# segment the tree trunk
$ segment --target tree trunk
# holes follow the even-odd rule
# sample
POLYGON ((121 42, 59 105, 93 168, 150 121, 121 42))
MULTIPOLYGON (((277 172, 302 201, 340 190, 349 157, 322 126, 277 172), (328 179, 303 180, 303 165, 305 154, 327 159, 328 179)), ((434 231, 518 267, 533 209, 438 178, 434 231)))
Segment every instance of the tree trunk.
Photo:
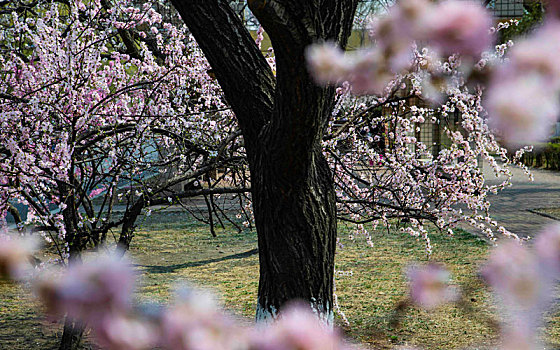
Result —
POLYGON ((134 234, 136 221, 141 212, 144 207, 145 203, 144 194, 129 208, 127 208, 123 218, 123 222, 120 235, 117 244, 116 254, 121 257, 124 256, 125 252, 128 251, 132 239, 134 234))
POLYGON ((59 347, 59 350, 77 350, 80 346, 84 330, 84 325, 67 317, 65 321, 63 332, 61 340, 59 347))
POLYGON ((327 40, 338 42, 343 49, 350 33, 357 0, 247 0, 249 7, 271 38, 276 58, 277 70, 275 79, 260 51, 238 17, 225 0, 171 0, 212 65, 226 98, 236 115, 243 134, 251 175, 252 199, 258 237, 260 270, 257 319, 261 320, 275 317, 287 302, 296 299, 310 305, 327 322, 332 320, 334 258, 336 238, 336 211, 333 179, 321 149, 321 142, 326 124, 331 116, 335 89, 318 87, 313 81, 306 69, 305 51, 308 46, 318 41, 327 40))
MULTIPOLYGON (((59 346, 59 350, 75 350, 79 348, 81 343, 82 338, 85 327, 84 324, 72 319, 67 316, 65 320, 62 337, 59 346)), ((81 255, 81 251, 71 248, 76 246, 70 246, 70 255, 68 261, 68 265, 75 264, 82 264, 81 255)))
POLYGON ((263 155, 261 162, 253 168, 253 203, 258 236, 260 271, 257 311, 256 317, 258 321, 274 318, 284 305, 291 300, 299 300, 311 306, 325 322, 332 323, 334 257, 336 238, 336 218, 335 195, 329 167, 319 150, 314 153, 314 159, 305 178, 291 178, 291 174, 274 172, 274 160, 263 155))

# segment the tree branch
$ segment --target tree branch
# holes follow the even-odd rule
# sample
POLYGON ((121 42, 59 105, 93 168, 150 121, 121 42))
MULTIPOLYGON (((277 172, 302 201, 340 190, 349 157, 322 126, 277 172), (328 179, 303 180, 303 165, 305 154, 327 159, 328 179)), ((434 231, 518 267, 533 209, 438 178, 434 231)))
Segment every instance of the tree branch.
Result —
POLYGON ((262 128, 269 120, 273 107, 273 95, 275 87, 275 79, 269 66, 250 34, 236 14, 225 0, 171 0, 173 4, 190 30, 211 65, 228 101, 238 120, 243 133, 247 149, 251 153, 258 145, 258 136, 262 128))

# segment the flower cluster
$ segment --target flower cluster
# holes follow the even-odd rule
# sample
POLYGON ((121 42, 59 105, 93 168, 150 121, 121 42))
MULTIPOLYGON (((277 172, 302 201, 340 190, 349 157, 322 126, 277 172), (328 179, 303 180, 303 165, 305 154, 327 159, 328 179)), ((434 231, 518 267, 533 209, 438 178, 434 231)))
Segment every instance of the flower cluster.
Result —
POLYGON ((37 241, 31 238, 27 238, 25 239, 0 232, 0 279, 7 278, 7 279, 20 280, 26 275, 31 255, 37 247, 37 241))
MULTIPOLYGON (((549 310, 555 299, 555 288, 560 278, 560 225, 556 224, 546 228, 537 236, 532 250, 514 241, 509 241, 497 246, 481 269, 481 276, 493 289, 498 303, 503 314, 503 323, 501 327, 502 343, 500 349, 539 349, 544 347, 539 343, 538 330, 543 325, 544 313, 549 310)), ((456 288, 449 285, 450 274, 444 267, 432 263, 426 266, 414 266, 409 272, 411 300, 423 308, 432 309, 445 302, 456 300, 459 295, 456 288)))
MULTIPOLYGON (((135 307, 132 301, 135 273, 130 263, 111 256, 103 256, 83 263, 74 262, 66 270, 46 271, 33 281, 36 293, 45 306, 48 316, 54 319, 66 316, 92 327, 98 344, 109 350, 139 350, 157 347, 176 350, 255 350, 296 349, 300 350, 351 349, 341 339, 338 333, 320 321, 309 307, 299 304, 287 305, 276 323, 258 325, 252 328, 241 326, 237 320, 225 313, 210 293, 188 287, 177 289, 175 302, 169 307, 148 304, 135 307)), ((21 268, 21 259, 5 259, 5 251, 0 249, 0 267, 13 271, 21 268)), ((14 239, 11 247, 22 244, 22 240, 14 239)), ((25 276, 18 274, 19 279, 25 276)))
POLYGON ((375 20, 371 26, 370 34, 376 45, 370 48, 359 50, 352 54, 344 55, 342 51, 331 44, 313 45, 308 50, 309 69, 319 83, 340 83, 348 80, 355 94, 367 94, 384 95, 389 84, 395 79, 395 75, 404 73, 412 68, 415 48, 419 43, 424 43, 433 49, 436 55, 460 54, 464 57, 477 58, 485 50, 490 48, 493 38, 488 31, 492 23, 490 14, 478 3, 452 0, 435 4, 425 0, 404 0, 390 8, 386 16, 375 20))
POLYGON ((542 326, 544 313, 548 311, 555 299, 555 287, 560 277, 560 225, 551 225, 538 234, 532 250, 515 242, 511 242, 498 246, 492 253, 482 271, 482 276, 495 291, 502 306, 505 318, 503 329, 503 349, 534 349, 542 347, 537 340, 538 328, 542 326))
POLYGON ((489 114, 491 125, 500 130, 505 140, 511 145, 527 144, 545 140, 550 134, 551 127, 560 115, 560 64, 557 59, 560 54, 560 20, 553 18, 548 21, 531 36, 515 44, 507 53, 507 60, 498 66, 487 87, 486 106, 489 114))
MULTIPOLYGON (((115 202, 130 208, 135 204, 144 206, 173 194, 181 182, 192 182, 208 171, 244 156, 233 115, 225 103, 217 83, 208 73, 210 67, 203 54, 185 28, 165 23, 150 1, 140 6, 132 6, 126 1, 91 1, 73 0, 63 4, 38 2, 33 9, 39 16, 25 16, 17 12, 0 14, 0 22, 7 25, 2 41, 12 50, 2 50, 0 61, 3 73, 0 77, 0 217, 5 218, 9 203, 29 207, 28 215, 37 225, 47 228, 43 235, 57 246, 61 259, 66 260, 72 252, 76 254, 88 244, 97 245, 106 238, 108 230, 123 219, 113 210, 115 202)), ((231 179, 232 167, 223 177, 231 179)))

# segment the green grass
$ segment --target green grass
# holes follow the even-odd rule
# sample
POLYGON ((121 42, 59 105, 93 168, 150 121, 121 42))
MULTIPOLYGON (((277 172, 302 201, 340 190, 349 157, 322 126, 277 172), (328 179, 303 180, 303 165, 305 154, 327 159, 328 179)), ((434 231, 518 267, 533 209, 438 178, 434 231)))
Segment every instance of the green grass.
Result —
MULTIPOLYGON (((352 226, 340 225, 339 236, 344 247, 337 250, 336 269, 340 271, 352 271, 352 276, 336 277, 336 286, 340 307, 350 321, 350 326, 345 326, 337 316, 337 322, 350 340, 377 349, 391 348, 395 345, 420 345, 427 349, 456 349, 471 345, 479 348, 496 340, 496 329, 490 321, 497 314, 489 299, 489 293, 476 276, 479 265, 489 251, 485 242, 462 231, 452 237, 436 232, 431 235, 434 252, 431 259, 446 264, 452 272, 454 280, 467 294, 460 306, 451 305, 429 312, 410 307, 397 314, 395 307, 406 298, 407 285, 403 272, 411 261, 426 262, 424 243, 396 230, 373 232, 374 247, 368 247, 363 237, 358 236, 352 241, 347 238, 352 226)), ((168 302, 172 298, 174 286, 185 281, 211 289, 220 295, 225 305, 240 317, 241 322, 249 324, 253 321, 258 281, 258 256, 255 252, 257 241, 255 233, 248 231, 239 233, 232 229, 218 230, 218 237, 212 237, 207 227, 187 219, 181 214, 164 212, 147 219, 133 240, 129 255, 137 265, 142 276, 137 298, 142 301, 168 302)), ((32 301, 26 288, 0 283, 0 349, 49 349, 56 341, 61 326, 46 324, 36 310, 37 305, 32 301)), ((552 346, 559 347, 560 333, 557 318, 551 318, 546 335, 552 346)))
POLYGON ((350 327, 345 327, 349 336, 377 348, 389 348, 392 344, 421 345, 429 349, 437 348, 446 349, 463 347, 470 344, 486 342, 495 337, 494 331, 485 322, 488 316, 485 289, 475 277, 479 262, 485 257, 488 247, 484 242, 461 231, 454 238, 435 232, 431 235, 434 252, 430 260, 443 263, 451 269, 454 278, 454 282, 469 290, 468 307, 474 309, 470 312, 454 306, 446 306, 432 312, 427 312, 411 307, 402 315, 395 313, 396 305, 406 299, 407 287, 404 271, 411 262, 423 262, 427 260, 423 242, 403 233, 382 231, 377 233, 373 238, 375 246, 371 249, 362 241, 345 243, 345 248, 338 251, 337 270, 353 270, 353 276, 337 279, 337 288, 341 306, 350 321, 350 327), (395 326, 396 315, 400 315, 400 322, 395 326))

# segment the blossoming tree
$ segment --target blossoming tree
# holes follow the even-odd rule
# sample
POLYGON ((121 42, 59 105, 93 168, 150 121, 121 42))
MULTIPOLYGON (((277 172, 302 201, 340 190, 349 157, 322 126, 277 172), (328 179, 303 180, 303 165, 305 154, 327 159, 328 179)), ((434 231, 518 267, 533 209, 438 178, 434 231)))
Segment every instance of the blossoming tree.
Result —
POLYGON ((257 318, 273 317, 286 301, 295 298, 306 300, 327 319, 331 318, 333 260, 336 238, 336 217, 358 224, 357 232, 365 234, 380 222, 388 224, 391 217, 409 220, 411 234, 424 237, 428 253, 431 248, 424 223, 429 220, 442 229, 451 229, 458 221, 467 221, 492 237, 494 231, 512 235, 488 216, 488 194, 508 185, 509 176, 507 151, 498 144, 488 125, 482 104, 483 92, 477 85, 488 78, 488 68, 504 54, 507 44, 493 50, 492 19, 482 6, 472 3, 446 2, 436 6, 424 1, 402 1, 372 27, 373 47, 345 57, 343 50, 349 34, 356 1, 248 1, 249 7, 271 39, 276 59, 276 69, 274 75, 245 29, 224 1, 178 1, 173 3, 213 67, 225 97, 235 113, 244 137, 251 177, 252 199, 259 241, 260 277, 257 318), (462 115, 462 131, 444 127, 451 146, 434 155, 415 135, 419 125, 430 120, 445 125, 456 110, 462 115), (497 175, 506 175, 503 184, 493 187, 486 185, 478 164, 480 159, 488 160, 497 175), (348 97, 348 93, 376 95, 359 101, 348 97), (419 98, 433 103, 423 108, 414 105, 411 100, 419 98), (308 50, 308 46, 319 41, 331 42, 308 50), (492 154, 499 154, 505 165, 498 164, 492 154), (336 92, 331 84, 345 84, 336 92), (418 46, 427 41, 429 46, 418 46))
MULTIPOLYGON (((306 300, 327 322, 332 319, 333 272, 337 217, 359 224, 358 231, 367 235, 372 225, 394 218, 410 220, 410 233, 425 237, 428 253, 431 245, 423 222, 430 221, 445 230, 461 221, 467 221, 492 236, 494 230, 509 233, 488 216, 487 194, 508 185, 507 154, 496 141, 485 119, 482 83, 487 81, 499 91, 488 95, 487 105, 495 115, 495 125, 521 126, 534 110, 518 114, 513 123, 500 123, 500 117, 512 114, 499 89, 505 78, 527 79, 513 72, 529 72, 535 83, 530 93, 536 96, 538 83, 546 81, 552 89, 542 97, 545 120, 557 112, 557 80, 548 55, 537 63, 520 54, 492 75, 508 45, 492 48, 491 17, 479 4, 451 2, 435 4, 418 0, 402 1, 371 27, 375 46, 347 57, 331 44, 308 49, 316 41, 331 41, 343 48, 351 29, 357 1, 248 1, 249 6, 271 39, 275 54, 275 72, 235 12, 226 1, 175 0, 175 6, 210 63, 225 97, 223 101, 197 48, 182 29, 161 22, 151 5, 131 7, 119 2, 71 2, 62 10, 60 4, 38 6, 41 16, 26 16, 26 9, 3 18, 13 26, 1 40, 9 49, 3 57, 2 113, 3 157, 1 180, 4 210, 8 210, 8 198, 28 204, 47 232, 53 232, 63 258, 76 256, 89 243, 96 245, 111 228, 122 224, 121 246, 129 244, 135 219, 143 207, 195 194, 249 191, 243 166, 248 163, 254 217, 259 241, 260 275, 257 319, 274 317, 290 299, 306 300), (170 185, 191 180, 219 166, 240 170, 227 181, 237 186, 227 189, 210 188, 169 194, 170 185), (444 125, 450 147, 435 154, 415 136, 418 126, 429 120, 444 125), (497 174, 507 175, 502 186, 487 187, 476 162, 481 158, 488 160, 497 174), (112 220, 112 206, 119 194, 127 201, 125 215, 112 220), (454 110, 462 113, 462 132, 445 126, 454 110), (145 176, 176 169, 175 176, 145 176), (352 99, 349 94, 375 94, 370 98, 352 99), (341 89, 317 85, 348 82, 341 89), (429 102, 424 108, 413 105, 413 98, 429 102), (501 156, 507 167, 495 162, 492 152, 501 156), (101 209, 91 201, 100 194, 101 209)), ((530 139, 514 140, 504 127, 505 140, 530 141, 543 136, 544 127, 530 134, 530 139)), ((545 29, 557 33, 554 19, 545 29)), ((526 45, 540 47, 540 43, 529 38, 526 45)))
MULTIPOLYGON (((238 130, 215 82, 207 73, 209 67, 201 52, 185 30, 161 21, 161 16, 148 4, 142 7, 131 7, 125 2, 73 1, 66 4, 43 2, 28 8, 24 6, 1 13, 0 21, 9 27, 2 34, 0 105, 0 209, 3 219, 8 210, 21 221, 12 204, 20 203, 29 207, 25 224, 33 225, 57 250, 62 264, 79 261, 82 250, 104 244, 110 230, 119 229, 118 246, 126 250, 133 236, 136 221, 142 210, 151 206, 172 204, 184 197, 222 193, 243 193, 247 191, 243 148, 238 130), (216 179, 208 177, 205 188, 192 186, 201 176, 226 165, 227 172, 216 179), (225 178, 230 186, 216 185, 225 178)), ((73 342, 72 322, 67 322, 61 348, 69 348, 73 342)), ((211 197, 208 202, 212 212, 217 209, 211 197)))
POLYGON ((122 225, 119 243, 125 249, 129 244, 136 218, 144 207, 173 202, 182 197, 205 193, 244 192, 245 183, 232 190, 214 188, 214 183, 204 190, 172 189, 178 184, 192 182, 212 170, 227 163, 229 171, 242 168, 244 155, 230 111, 224 103, 217 85, 207 74, 208 66, 201 53, 183 29, 161 22, 161 16, 148 5, 142 8, 128 7, 122 2, 109 6, 104 2, 85 3, 77 1, 66 6, 46 4, 32 8, 42 16, 12 13, 1 18, 14 24, 4 33, 3 44, 9 49, 1 57, 3 70, 1 100, 2 116, 1 173, 3 214, 8 208, 7 199, 29 205, 27 221, 38 225, 57 246, 62 258, 78 254, 89 244, 95 246, 105 240, 108 230, 122 225), (123 216, 113 209, 113 205, 124 206, 123 216), (134 42, 128 41, 133 34, 140 38, 134 42))

